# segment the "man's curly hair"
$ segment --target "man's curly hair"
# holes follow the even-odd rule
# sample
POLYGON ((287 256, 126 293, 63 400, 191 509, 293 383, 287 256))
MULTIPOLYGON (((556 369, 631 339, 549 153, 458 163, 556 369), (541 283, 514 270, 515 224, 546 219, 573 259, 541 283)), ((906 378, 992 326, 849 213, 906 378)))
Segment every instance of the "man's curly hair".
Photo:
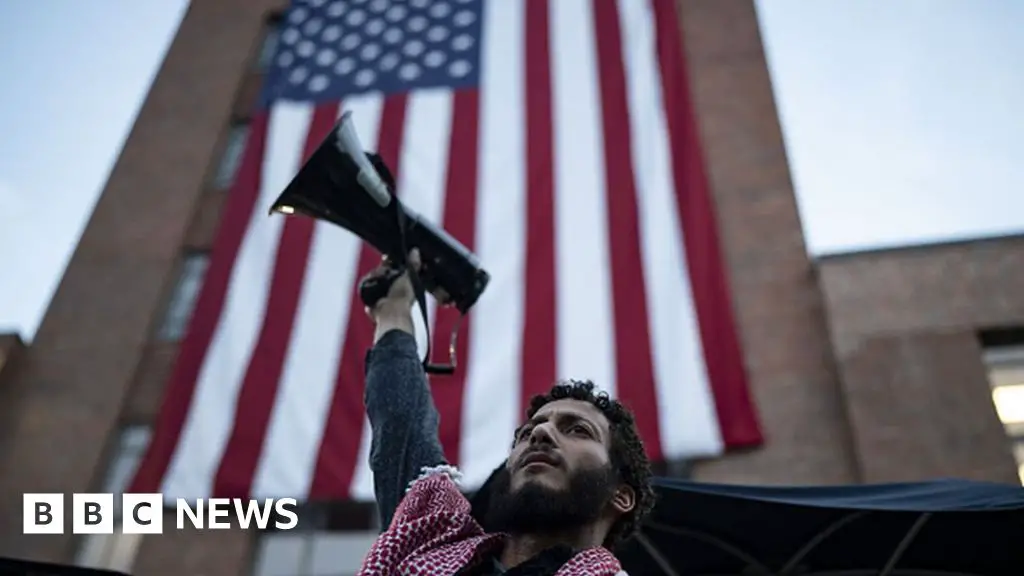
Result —
POLYGON ((636 531, 643 520, 653 509, 656 497, 651 485, 652 471, 642 440, 638 433, 634 416, 628 408, 616 400, 610 398, 606 392, 595 392, 595 385, 591 381, 567 380, 556 385, 546 394, 532 396, 527 412, 527 419, 531 418, 545 405, 556 400, 571 399, 588 402, 600 410, 608 420, 611 436, 611 445, 609 449, 609 458, 612 465, 617 471, 620 480, 630 486, 635 492, 635 506, 612 526, 604 542, 605 547, 612 550, 636 531))

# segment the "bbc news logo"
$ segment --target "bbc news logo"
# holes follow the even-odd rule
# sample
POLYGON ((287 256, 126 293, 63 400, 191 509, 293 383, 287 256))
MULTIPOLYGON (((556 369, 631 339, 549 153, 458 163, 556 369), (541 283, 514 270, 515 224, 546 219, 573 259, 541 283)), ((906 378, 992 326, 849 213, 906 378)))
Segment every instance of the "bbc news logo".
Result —
MULTIPOLYGON (((186 522, 196 529, 229 529, 233 525, 230 520, 233 515, 238 526, 246 530, 253 524, 260 529, 273 528, 283 530, 295 528, 298 522, 295 499, 289 498, 256 500, 219 498, 188 500, 177 498, 175 504, 176 530, 186 529, 186 522)), ((113 534, 117 510, 114 504, 115 495, 107 493, 73 494, 71 512, 72 534, 113 534)), ((127 534, 161 534, 164 530, 164 496, 158 493, 150 494, 126 493, 121 495, 120 532, 127 534)), ((65 494, 23 494, 23 534, 63 534, 65 529, 65 494)))

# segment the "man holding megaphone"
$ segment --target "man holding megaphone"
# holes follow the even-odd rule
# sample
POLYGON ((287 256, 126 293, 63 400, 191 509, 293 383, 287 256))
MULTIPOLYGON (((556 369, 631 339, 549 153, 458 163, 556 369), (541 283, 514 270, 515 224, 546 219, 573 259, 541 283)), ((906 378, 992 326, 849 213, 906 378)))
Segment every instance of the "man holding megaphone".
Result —
POLYGON ((358 292, 376 326, 373 348, 367 353, 365 404, 372 430, 371 464, 383 531, 364 561, 360 576, 412 574, 480 576, 501 575, 613 576, 623 572, 611 550, 633 532, 655 503, 649 464, 631 412, 587 382, 567 381, 532 399, 523 424, 516 430, 508 459, 493 473, 472 504, 459 492, 459 472, 445 460, 438 436, 439 417, 428 387, 427 374, 446 374, 456 370, 453 344, 448 365, 432 364, 428 347, 425 359, 419 358, 411 313, 415 302, 426 323, 426 294, 465 315, 485 290, 490 276, 458 241, 402 204, 395 192, 395 181, 380 155, 364 152, 347 111, 272 205, 271 213, 307 216, 345 228, 387 255, 382 265, 361 280, 358 292))
MULTIPOLYGON (((631 413, 622 405, 595 391, 592 383, 571 381, 558 384, 545 395, 535 397, 526 412, 526 420, 516 431, 509 456, 485 485, 487 505, 476 512, 458 488, 459 472, 446 462, 438 436, 439 415, 433 403, 414 337, 412 310, 416 297, 408 269, 416 273, 423 266, 415 249, 406 260, 405 272, 391 280, 387 294, 366 310, 376 325, 373 348, 367 354, 365 403, 372 430, 371 465, 383 531, 365 559, 360 576, 403 574, 460 575, 578 575, 611 576, 624 573, 611 550, 635 529, 654 504, 649 463, 631 413)), ((386 261, 364 279, 369 282, 393 274, 394 264, 386 261)))

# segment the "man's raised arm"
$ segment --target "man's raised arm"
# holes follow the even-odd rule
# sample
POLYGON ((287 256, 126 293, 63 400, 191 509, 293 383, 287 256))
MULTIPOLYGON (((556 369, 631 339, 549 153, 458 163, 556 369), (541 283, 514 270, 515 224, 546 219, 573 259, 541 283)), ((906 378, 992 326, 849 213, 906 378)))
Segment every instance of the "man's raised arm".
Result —
MULTIPOLYGON (((446 464, 438 434, 439 418, 417 350, 411 313, 414 300, 412 288, 407 276, 394 282, 387 296, 369 312, 376 324, 374 346, 367 354, 365 404, 372 431, 370 462, 382 529, 386 529, 409 484, 420 475, 423 468, 446 464)), ((409 262, 418 267, 418 254, 414 250, 409 262)))

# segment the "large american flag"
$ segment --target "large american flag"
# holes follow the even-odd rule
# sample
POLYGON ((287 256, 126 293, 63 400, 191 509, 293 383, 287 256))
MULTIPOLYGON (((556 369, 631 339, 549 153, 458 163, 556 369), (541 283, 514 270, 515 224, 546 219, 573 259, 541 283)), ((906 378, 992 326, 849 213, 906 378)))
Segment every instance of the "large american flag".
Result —
MULTIPOLYGON (((378 151, 395 172, 402 201, 468 246, 492 276, 491 284, 461 326, 456 375, 432 377, 432 393, 441 415, 440 434, 447 457, 464 471, 469 488, 480 484, 505 456, 527 399, 563 377, 588 378, 633 408, 652 460, 713 456, 763 441, 748 389, 692 108, 675 0, 295 0, 285 15, 280 42, 212 253, 210 266, 170 381, 149 452, 140 467, 132 491, 163 491, 167 497, 273 497, 373 499, 368 424, 363 410, 364 354, 372 343, 372 327, 355 292, 358 277, 380 262, 380 255, 343 229, 301 217, 268 216, 267 209, 343 111, 349 110, 365 148, 378 151)), ((432 338, 441 361, 457 311, 431 306, 432 338)))

